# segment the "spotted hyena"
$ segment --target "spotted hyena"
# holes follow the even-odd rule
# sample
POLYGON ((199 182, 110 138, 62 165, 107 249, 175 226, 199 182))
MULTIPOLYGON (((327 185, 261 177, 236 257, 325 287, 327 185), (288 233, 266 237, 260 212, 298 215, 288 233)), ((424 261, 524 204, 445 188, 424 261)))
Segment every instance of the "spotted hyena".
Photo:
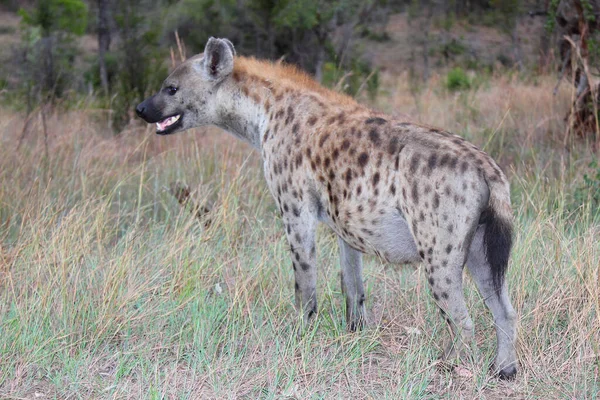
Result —
POLYGON ((307 323, 317 312, 315 231, 319 222, 327 224, 338 236, 342 266, 341 281, 346 300, 348 328, 354 330, 365 323, 365 298, 362 274, 362 253, 374 254, 392 263, 423 263, 435 301, 452 330, 454 338, 444 352, 445 358, 454 357, 473 339, 473 323, 468 313, 463 294, 463 270, 465 263, 494 318, 498 345, 495 368, 502 378, 510 378, 516 373, 515 338, 515 313, 509 299, 505 276, 511 247, 512 219, 508 180, 499 167, 488 155, 460 137, 445 131, 396 119, 374 111, 341 94, 326 89, 293 67, 237 56, 230 40, 210 38, 203 54, 192 57, 174 70, 157 93, 137 106, 137 114, 149 123, 156 123, 157 134, 165 135, 199 126, 216 125, 255 147, 262 156, 265 178, 280 210, 290 247, 295 280, 296 305, 307 323))

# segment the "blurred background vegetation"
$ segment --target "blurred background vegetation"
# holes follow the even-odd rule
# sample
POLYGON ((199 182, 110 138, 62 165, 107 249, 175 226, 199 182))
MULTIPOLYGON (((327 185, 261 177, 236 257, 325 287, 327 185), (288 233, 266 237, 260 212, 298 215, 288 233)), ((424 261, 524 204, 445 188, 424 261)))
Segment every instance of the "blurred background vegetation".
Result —
MULTIPOLYGON (((3 102, 26 108, 28 116, 42 104, 61 102, 68 105, 85 99, 110 112, 113 130, 117 133, 131 122, 133 106, 159 86, 169 70, 184 54, 188 56, 201 52, 208 36, 227 37, 234 42, 239 53, 297 64, 324 84, 353 95, 364 94, 373 99, 381 87, 381 71, 409 72, 413 90, 418 90, 435 69, 445 68, 447 90, 466 90, 479 81, 470 78, 469 71, 485 74, 501 68, 528 74, 556 71, 567 78, 573 70, 580 76, 586 76, 581 60, 591 58, 588 65, 597 67, 600 50, 597 34, 599 5, 597 0, 242 0, 46 0, 30 1, 0 0, 0 10, 4 16, 0 35, 19 39, 0 41, 3 68, 0 74, 3 102), (408 33, 400 44, 390 36, 390 25, 408 33), (571 50, 572 45, 563 38, 566 33, 583 52, 579 60, 571 50), (404 14, 403 21, 393 18, 404 14)), ((570 79, 578 89, 578 96, 591 89, 588 80, 570 79)), ((587 130, 595 134, 594 115, 579 115, 587 130)), ((597 100, 590 95, 576 109, 583 110, 597 100)))

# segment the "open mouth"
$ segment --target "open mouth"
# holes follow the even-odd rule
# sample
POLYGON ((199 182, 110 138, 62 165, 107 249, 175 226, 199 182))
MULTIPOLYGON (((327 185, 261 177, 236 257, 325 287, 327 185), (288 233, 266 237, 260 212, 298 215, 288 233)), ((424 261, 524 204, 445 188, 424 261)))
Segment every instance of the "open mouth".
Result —
POLYGON ((166 118, 156 123, 156 133, 162 135, 167 134, 172 132, 181 125, 181 120, 182 114, 178 114, 166 118))

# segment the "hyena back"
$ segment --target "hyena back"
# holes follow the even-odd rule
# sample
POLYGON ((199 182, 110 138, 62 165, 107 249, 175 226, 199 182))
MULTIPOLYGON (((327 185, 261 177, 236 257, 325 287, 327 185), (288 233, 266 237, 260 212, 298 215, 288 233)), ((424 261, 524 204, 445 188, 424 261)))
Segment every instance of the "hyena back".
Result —
POLYGON ((140 117, 157 125, 157 134, 168 134, 198 126, 215 125, 248 142, 261 153, 266 181, 281 213, 290 247, 295 278, 296 304, 307 323, 317 312, 315 231, 319 222, 326 223, 338 236, 342 270, 342 288, 346 298, 348 328, 354 330, 366 322, 362 273, 362 253, 374 254, 392 263, 423 263, 435 301, 451 328, 454 338, 444 352, 444 358, 453 358, 473 339, 473 323, 468 313, 463 293, 463 270, 465 263, 494 318, 498 344, 495 367, 502 378, 512 378, 516 372, 516 315, 510 302, 504 277, 511 247, 512 221, 508 181, 496 163, 486 154, 460 137, 444 131, 395 119, 371 110, 348 97, 326 89, 292 67, 236 56, 233 45, 228 40, 210 38, 203 53, 184 62, 166 79, 160 92, 141 103, 136 110, 140 117))

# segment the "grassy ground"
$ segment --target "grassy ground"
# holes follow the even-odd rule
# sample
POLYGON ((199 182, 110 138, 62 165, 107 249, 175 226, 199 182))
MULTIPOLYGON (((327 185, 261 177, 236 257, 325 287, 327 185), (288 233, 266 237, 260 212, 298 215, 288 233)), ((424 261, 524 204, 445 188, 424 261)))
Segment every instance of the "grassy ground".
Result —
POLYGON ((600 398, 600 227, 598 211, 588 203, 576 204, 573 200, 589 162, 596 158, 584 143, 564 150, 562 117, 568 108, 570 92, 552 96, 553 79, 544 77, 533 83, 498 76, 466 94, 446 94, 435 79, 419 95, 410 96, 405 76, 387 81, 390 92, 381 97, 376 107, 450 129, 484 147, 499 160, 511 178, 517 224, 516 241, 508 279, 520 326, 518 349, 521 369, 515 382, 500 382, 488 374, 488 365, 494 355, 495 339, 491 317, 468 277, 465 290, 477 331, 475 361, 457 372, 442 370, 435 361, 447 332, 430 297, 421 269, 387 265, 372 257, 366 258, 365 276, 371 328, 351 335, 345 329, 335 237, 324 229, 319 232, 319 314, 315 326, 300 340, 293 335, 298 321, 293 306, 293 276, 287 247, 273 201, 263 183, 259 157, 246 146, 216 130, 202 130, 158 138, 146 127, 134 127, 115 138, 105 128, 106 115, 99 109, 47 115, 48 137, 45 144, 41 121, 36 117, 20 148, 16 151, 24 116, 0 110, 0 398, 263 398, 267 399, 346 398, 600 398), (198 189, 197 198, 214 204, 209 227, 189 215, 165 189, 178 180, 198 189))

